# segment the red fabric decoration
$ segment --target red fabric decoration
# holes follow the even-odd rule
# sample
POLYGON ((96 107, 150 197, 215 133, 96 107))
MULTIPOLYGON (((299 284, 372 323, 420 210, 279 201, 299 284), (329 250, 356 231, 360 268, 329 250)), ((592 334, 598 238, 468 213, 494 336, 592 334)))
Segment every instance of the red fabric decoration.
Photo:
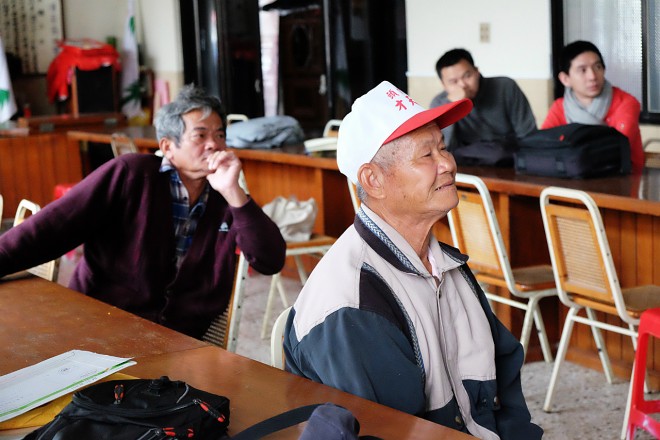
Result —
POLYGON ((50 102, 61 101, 66 100, 69 95, 69 87, 75 67, 81 70, 94 70, 107 65, 113 65, 116 71, 120 72, 121 68, 119 54, 115 48, 111 45, 90 39, 84 39, 80 40, 64 40, 59 42, 60 52, 53 60, 49 66, 46 79, 47 81, 47 95, 50 102))

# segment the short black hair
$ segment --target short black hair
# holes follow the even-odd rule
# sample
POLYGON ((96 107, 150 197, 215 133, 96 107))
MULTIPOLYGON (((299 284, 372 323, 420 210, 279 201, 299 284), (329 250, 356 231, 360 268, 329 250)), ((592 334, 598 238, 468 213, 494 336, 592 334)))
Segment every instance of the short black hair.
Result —
POLYGON ((462 60, 466 61, 473 67, 475 67, 473 59, 470 53, 465 49, 461 48, 457 48, 448 51, 439 58, 436 64, 436 71, 440 79, 442 79, 441 72, 442 69, 456 64, 462 60))
POLYGON ((593 52, 597 54, 604 69, 605 65, 602 55, 597 47, 592 43, 588 41, 578 40, 566 45, 561 51, 559 59, 559 68, 561 72, 567 73, 568 75, 571 63, 576 57, 585 52, 593 52))

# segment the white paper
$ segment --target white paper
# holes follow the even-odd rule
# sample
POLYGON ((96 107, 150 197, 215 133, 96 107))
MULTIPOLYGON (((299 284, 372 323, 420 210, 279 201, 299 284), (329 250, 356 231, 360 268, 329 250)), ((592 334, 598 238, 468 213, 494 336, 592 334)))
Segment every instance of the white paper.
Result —
POLYGON ((104 355, 86 351, 72 350, 39 363, 0 377, 0 422, 7 420, 98 380, 120 370, 136 363, 129 358, 122 358, 104 355))

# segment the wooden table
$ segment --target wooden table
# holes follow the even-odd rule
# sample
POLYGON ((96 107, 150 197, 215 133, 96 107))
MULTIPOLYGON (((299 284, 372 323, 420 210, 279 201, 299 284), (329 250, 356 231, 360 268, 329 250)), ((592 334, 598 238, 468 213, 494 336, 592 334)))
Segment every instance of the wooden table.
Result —
POLYGON ((55 283, 36 277, 9 281, 0 280, 0 340, 0 375, 34 364, 48 358, 73 349, 86 350, 121 357, 133 357, 153 355, 203 347, 209 344, 146 320, 55 283))
MULTIPOLYGON (((228 397, 231 402, 230 433, 235 433, 257 422, 289 409, 312 403, 333 402, 350 410, 361 423, 361 434, 375 435, 384 439, 437 438, 456 440, 473 438, 451 429, 302 378, 183 335, 61 286, 38 278, 28 278, 14 281, 0 281, 0 341, 0 376, 73 349, 88 350, 115 356, 135 358, 138 364, 121 371, 137 377, 152 378, 167 375, 172 379, 185 381, 196 387, 228 397)), ((302 428, 294 427, 271 437, 281 439, 297 439, 302 428)))
MULTIPOLYGON (((231 400, 230 436, 260 421, 289 409, 309 404, 331 402, 349 409, 360 422, 360 435, 372 435, 385 439, 468 439, 473 437, 428 421, 358 397, 223 350, 217 347, 208 347, 136 359, 138 364, 122 371, 138 377, 158 377, 166 370, 171 379, 184 380, 195 387, 226 396, 231 400)), ((300 425, 269 437, 275 439, 298 439, 304 426, 300 425)))

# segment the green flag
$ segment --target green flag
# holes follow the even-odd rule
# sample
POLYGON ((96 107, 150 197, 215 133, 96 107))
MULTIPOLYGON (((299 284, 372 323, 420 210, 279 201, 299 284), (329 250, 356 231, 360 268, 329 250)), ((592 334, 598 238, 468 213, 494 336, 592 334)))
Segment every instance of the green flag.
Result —
POLYGON ((135 16, 134 12, 135 0, 128 0, 128 10, 122 45, 122 68, 121 83, 122 97, 121 101, 122 105, 122 112, 129 118, 137 116, 142 113, 139 77, 139 67, 137 41, 135 31, 135 16))
POLYGON ((0 37, 0 123, 3 123, 7 121, 13 116, 16 111, 16 107, 14 95, 12 90, 11 81, 7 65, 3 42, 0 37))

